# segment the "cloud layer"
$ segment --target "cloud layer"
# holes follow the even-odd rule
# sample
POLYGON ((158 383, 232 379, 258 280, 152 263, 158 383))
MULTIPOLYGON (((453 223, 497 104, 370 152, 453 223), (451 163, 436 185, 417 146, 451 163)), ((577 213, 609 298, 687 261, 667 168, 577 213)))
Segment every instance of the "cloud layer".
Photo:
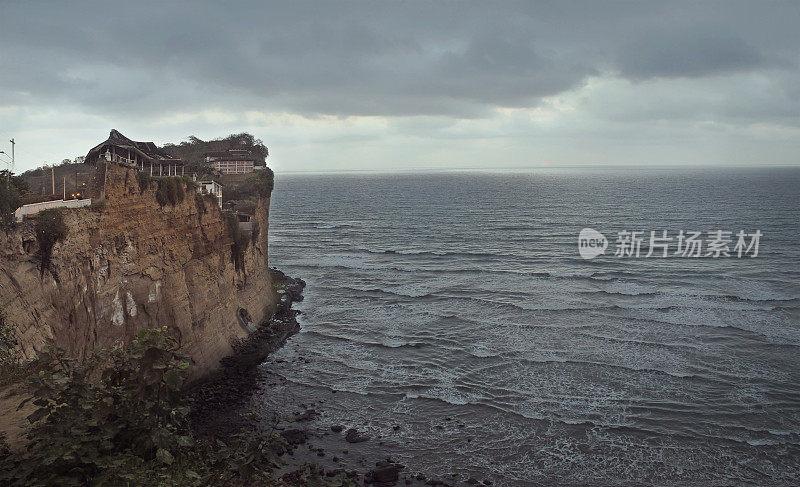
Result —
POLYGON ((367 2, 211 3, 0 2, 0 135, 19 139, 23 167, 77 155, 104 137, 112 125, 134 137, 166 142, 193 134, 206 138, 249 129, 268 142, 278 165, 298 170, 393 168, 402 160, 407 166, 526 166, 548 161, 564 164, 605 163, 796 163, 800 116, 800 6, 795 3, 601 3, 367 2), (657 143, 666 153, 648 155, 639 142, 657 143))

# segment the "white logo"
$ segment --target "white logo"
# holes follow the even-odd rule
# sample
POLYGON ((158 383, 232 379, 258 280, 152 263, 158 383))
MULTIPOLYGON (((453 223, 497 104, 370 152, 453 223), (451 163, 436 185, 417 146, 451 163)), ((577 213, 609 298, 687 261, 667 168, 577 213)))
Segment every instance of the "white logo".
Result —
MULTIPOLYGON (((623 230, 617 232, 616 247, 613 256, 620 258, 664 258, 673 257, 696 258, 741 258, 745 257, 756 258, 759 254, 760 239, 764 234, 759 230, 749 233, 742 229, 737 232, 721 230, 707 231, 705 240, 701 231, 688 231, 680 230, 677 237, 669 236, 668 230, 650 231, 648 240, 647 232, 638 230, 623 230), (676 250, 672 251, 672 241, 676 242, 676 250)), ((580 257, 588 260, 605 253, 609 243, 603 234, 591 228, 585 228, 580 231, 578 240, 580 257)))
POLYGON ((579 248, 579 252, 582 258, 587 259, 592 259, 597 256, 605 253, 605 250, 608 246, 608 241, 602 233, 590 228, 585 228, 580 231, 578 240, 579 248))

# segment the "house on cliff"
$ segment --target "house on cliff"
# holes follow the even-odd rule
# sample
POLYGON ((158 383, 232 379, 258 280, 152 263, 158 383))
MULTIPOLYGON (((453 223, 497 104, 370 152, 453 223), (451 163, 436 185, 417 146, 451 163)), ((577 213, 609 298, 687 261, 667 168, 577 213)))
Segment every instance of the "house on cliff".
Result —
POLYGON ((218 206, 222 209, 223 195, 223 189, 224 185, 222 183, 212 180, 203 180, 197 181, 198 185, 197 191, 201 194, 206 194, 213 195, 217 198, 218 206))
POLYGON ((98 163, 113 162, 121 165, 138 169, 147 172, 152 176, 172 176, 184 174, 184 165, 180 158, 176 158, 159 148, 152 142, 137 142, 126 137, 116 130, 112 129, 108 139, 91 149, 84 158, 86 163, 98 165, 98 163))
POLYGON ((206 163, 212 164, 215 170, 222 174, 236 174, 251 173, 254 171, 256 159, 253 155, 251 151, 244 149, 230 149, 226 151, 209 152, 204 154, 206 163))

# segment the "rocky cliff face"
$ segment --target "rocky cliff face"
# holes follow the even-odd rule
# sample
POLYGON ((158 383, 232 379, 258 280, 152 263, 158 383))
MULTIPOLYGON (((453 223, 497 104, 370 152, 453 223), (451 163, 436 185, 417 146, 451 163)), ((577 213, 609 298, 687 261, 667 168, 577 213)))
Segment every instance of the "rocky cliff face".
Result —
POLYGON ((155 198, 155 182, 141 192, 135 170, 111 165, 104 178, 106 203, 103 208, 63 210, 70 234, 53 249, 52 271, 40 276, 32 222, 25 222, 9 234, 0 233, 0 303, 20 343, 20 352, 29 359, 50 342, 82 357, 97 347, 108 347, 128 342, 140 329, 165 326, 179 338, 186 353, 196 361, 195 374, 202 374, 216 367, 220 358, 230 353, 232 343, 248 335, 237 317, 242 309, 257 323, 274 312, 278 297, 270 279, 267 238, 269 199, 259 200, 254 220, 259 229, 244 255, 244 265, 237 269, 232 259, 231 241, 220 208, 205 198, 196 198, 189 189, 182 203, 160 207, 155 198))

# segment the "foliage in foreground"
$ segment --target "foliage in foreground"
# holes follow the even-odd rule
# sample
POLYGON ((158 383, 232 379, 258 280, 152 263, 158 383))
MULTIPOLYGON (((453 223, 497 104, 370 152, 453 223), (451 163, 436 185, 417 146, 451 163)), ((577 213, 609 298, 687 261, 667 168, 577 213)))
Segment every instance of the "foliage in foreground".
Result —
POLYGON ((7 322, 4 310, 0 306, 0 388, 22 379, 25 372, 25 364, 15 355, 14 350, 18 343, 14 335, 11 327, 7 322))
MULTIPOLYGON (((36 368, 39 372, 30 378, 33 394, 31 400, 38 408, 29 416, 32 426, 28 434, 30 443, 26 452, 15 455, 7 451, 0 452, 0 485, 277 485, 270 472, 280 464, 279 455, 287 449, 285 441, 276 433, 243 433, 233 437, 226 443, 218 439, 214 443, 194 437, 187 418, 189 408, 181 391, 190 362, 178 352, 178 343, 163 330, 142 330, 128 349, 97 353, 81 364, 62 351, 51 350, 41 355, 36 368)), ((323 481, 319 475, 304 476, 301 485, 347 485, 347 479, 337 476, 323 481)))

